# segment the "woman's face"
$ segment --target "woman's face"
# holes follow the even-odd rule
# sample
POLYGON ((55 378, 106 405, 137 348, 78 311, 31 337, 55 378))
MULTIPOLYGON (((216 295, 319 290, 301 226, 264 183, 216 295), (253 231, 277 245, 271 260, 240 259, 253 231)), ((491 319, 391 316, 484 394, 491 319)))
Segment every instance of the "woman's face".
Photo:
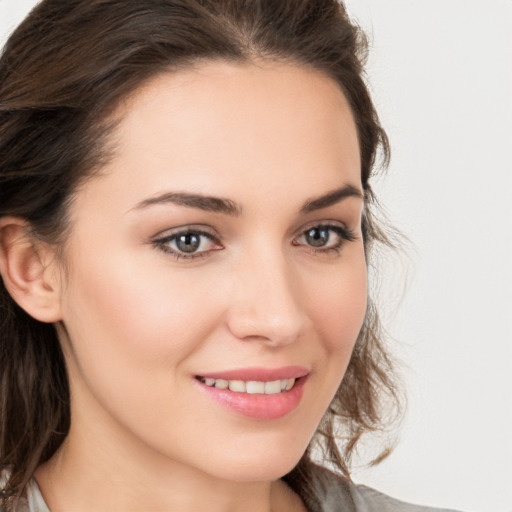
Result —
POLYGON ((170 468, 181 467, 230 480, 245 481, 275 479, 289 471, 299 460, 340 383, 364 319, 366 304, 366 266, 360 227, 363 204, 357 132, 347 103, 337 84, 318 72, 283 64, 237 65, 218 62, 156 78, 122 105, 121 120, 113 136, 114 155, 101 174, 85 183, 78 191, 70 211, 73 229, 65 247, 65 269, 60 295, 62 325, 59 330, 68 367, 72 398, 72 424, 67 447, 83 454, 112 454, 170 468))

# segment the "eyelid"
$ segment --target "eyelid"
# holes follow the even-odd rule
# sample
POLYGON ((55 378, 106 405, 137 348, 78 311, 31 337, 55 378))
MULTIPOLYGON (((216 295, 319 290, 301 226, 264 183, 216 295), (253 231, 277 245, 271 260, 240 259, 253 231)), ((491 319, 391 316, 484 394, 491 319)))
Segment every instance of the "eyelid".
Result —
POLYGON ((329 219, 322 219, 318 220, 314 220, 301 225, 301 227, 297 229, 297 235, 315 227, 329 227, 333 226, 336 227, 340 227, 344 229, 349 230, 348 226, 343 222, 339 220, 329 219))
POLYGON ((327 220, 329 221, 318 221, 305 225, 293 239, 293 244, 297 246, 304 246, 306 249, 314 254, 328 254, 334 252, 339 253, 347 242, 352 242, 358 238, 354 230, 350 228, 344 223, 337 221, 327 220), (317 247, 304 243, 298 243, 297 240, 305 236, 308 231, 313 229, 325 229, 334 232, 339 239, 334 245, 321 246, 317 247))
POLYGON ((184 224, 184 225, 166 229, 162 231, 151 237, 151 241, 156 241, 176 235, 182 233, 192 232, 205 235, 214 238, 219 239, 219 237, 215 230, 207 226, 199 224, 184 224))
POLYGON ((329 228, 335 231, 341 230, 343 234, 347 236, 350 240, 358 238, 355 230, 351 228, 345 223, 338 220, 327 219, 325 220, 320 220, 309 222, 301 226, 296 232, 294 239, 302 235, 308 231, 314 228, 329 228))
POLYGON ((193 260, 207 256, 212 252, 221 249, 212 249, 189 253, 180 251, 169 247, 169 243, 175 240, 177 236, 190 233, 206 237, 215 244, 220 246, 221 244, 219 236, 209 231, 207 227, 194 225, 186 225, 166 230, 152 237, 151 242, 154 246, 165 253, 170 255, 178 259, 193 260))

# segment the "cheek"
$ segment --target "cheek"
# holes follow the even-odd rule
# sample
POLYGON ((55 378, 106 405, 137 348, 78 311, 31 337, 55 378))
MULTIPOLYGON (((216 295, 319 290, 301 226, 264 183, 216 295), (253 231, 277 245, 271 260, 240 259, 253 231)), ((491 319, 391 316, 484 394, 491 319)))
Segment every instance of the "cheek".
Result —
POLYGON ((174 276, 172 282, 165 278, 166 270, 154 265, 146 265, 143 269, 125 256, 116 260, 96 262, 90 257, 71 278, 73 286, 65 302, 70 309, 68 315, 71 324, 77 325, 75 334, 87 339, 87 343, 101 344, 104 350, 107 344, 116 345, 121 352, 135 352, 142 358, 150 358, 168 353, 170 347, 177 358, 188 351, 195 338, 199 339, 210 327, 198 321, 197 311, 202 309, 209 297, 199 287, 174 276))
POLYGON ((320 285, 313 287, 308 295, 312 320, 323 341, 326 350, 333 356, 338 355, 344 359, 350 356, 355 343, 365 318, 367 303, 367 271, 362 248, 348 255, 344 265, 339 269, 324 277, 320 285))
POLYGON ((76 271, 70 275, 68 295, 65 299, 65 323, 73 347, 68 356, 71 371, 83 384, 80 389, 85 393, 92 393, 98 402, 118 416, 127 416, 136 402, 148 420, 159 421, 158 416, 162 403, 167 403, 172 390, 182 385, 182 377, 188 358, 208 336, 215 323, 216 313, 215 304, 206 304, 211 299, 197 285, 192 287, 189 279, 174 275, 172 281, 165 276, 170 273, 157 265, 138 265, 126 255, 122 258, 97 258, 83 255, 87 265, 76 262, 76 271), (148 397, 160 405, 152 408, 148 397), (199 318, 198 310, 204 312, 199 318))
MULTIPOLYGON (((187 361, 209 335, 216 324, 217 310, 210 297, 194 279, 193 287, 190 277, 172 276, 158 265, 136 265, 141 262, 126 256, 122 258, 98 258, 84 253, 83 259, 87 264, 76 263, 76 271, 70 273, 68 294, 65 298, 65 323, 72 348, 66 353, 70 377, 74 382, 74 414, 88 422, 87 416, 107 414, 138 433, 138 437, 144 438, 154 431, 154 437, 161 437, 161 445, 166 447, 167 437, 177 430, 173 420, 180 411, 188 410, 186 382, 187 361)), ((194 419, 198 412, 193 410, 189 413, 194 419)))
POLYGON ((314 377, 316 389, 312 407, 313 414, 319 419, 324 413, 339 387, 349 363, 357 339, 365 318, 367 303, 367 272, 363 246, 346 253, 342 264, 338 265, 316 282, 316 286, 309 286, 308 301, 308 307, 317 338, 320 342, 323 356, 314 377))

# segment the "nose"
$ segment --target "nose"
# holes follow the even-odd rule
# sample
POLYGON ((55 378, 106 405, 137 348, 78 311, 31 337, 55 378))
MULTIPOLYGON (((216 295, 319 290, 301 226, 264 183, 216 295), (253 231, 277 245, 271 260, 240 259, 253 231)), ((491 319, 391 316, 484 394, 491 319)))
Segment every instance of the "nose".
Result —
POLYGON ((233 276, 233 284, 227 323, 231 333, 239 339, 249 341, 259 341, 271 347, 282 347, 294 342, 299 338, 307 325, 308 317, 302 305, 304 301, 299 280, 292 267, 280 251, 259 251, 238 264, 233 276))

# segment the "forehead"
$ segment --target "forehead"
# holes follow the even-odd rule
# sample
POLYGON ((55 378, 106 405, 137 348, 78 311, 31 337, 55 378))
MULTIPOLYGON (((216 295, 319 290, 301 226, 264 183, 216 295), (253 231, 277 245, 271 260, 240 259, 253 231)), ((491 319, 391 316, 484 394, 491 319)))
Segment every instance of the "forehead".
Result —
POLYGON ((150 81, 124 102, 119 111, 120 121, 113 136, 115 152, 102 179, 117 180, 116 193, 125 192, 127 202, 139 203, 141 196, 180 189, 230 197, 234 193, 242 203, 244 194, 273 193, 278 202, 280 193, 296 191, 302 198, 337 188, 347 182, 360 186, 360 158, 356 127, 348 104, 338 84, 321 72, 281 63, 243 64, 212 62, 183 71, 163 74, 150 81))

